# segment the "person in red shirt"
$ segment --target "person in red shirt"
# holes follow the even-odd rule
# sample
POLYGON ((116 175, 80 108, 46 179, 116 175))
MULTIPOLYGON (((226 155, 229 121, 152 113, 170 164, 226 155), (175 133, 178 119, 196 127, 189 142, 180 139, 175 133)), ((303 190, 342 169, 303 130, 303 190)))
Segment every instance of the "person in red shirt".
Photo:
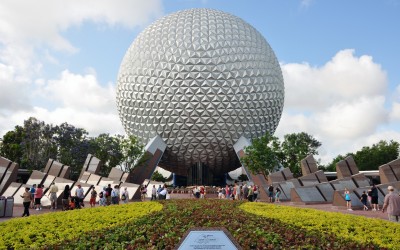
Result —
POLYGON ((36 210, 42 210, 41 203, 41 199, 43 195, 43 185, 39 184, 35 191, 34 195, 36 210))
POLYGON ((205 190, 204 186, 201 186, 200 189, 200 198, 205 198, 205 190))
POLYGON ((258 187, 257 185, 254 185, 253 190, 253 201, 256 202, 257 201, 259 192, 258 187))

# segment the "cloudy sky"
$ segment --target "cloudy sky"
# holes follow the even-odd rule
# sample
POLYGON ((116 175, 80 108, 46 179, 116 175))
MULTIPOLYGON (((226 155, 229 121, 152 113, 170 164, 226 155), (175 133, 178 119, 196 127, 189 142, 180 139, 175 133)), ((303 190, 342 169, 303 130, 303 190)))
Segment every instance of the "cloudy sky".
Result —
POLYGON ((319 158, 326 164, 339 154, 356 151, 381 140, 400 140, 400 0, 364 1, 324 1, 310 0, 296 1, 170 0, 166 1, 148 0, 78 0, 63 1, 59 0, 1 0, 0 5, 0 137, 31 116, 48 123, 59 124, 66 122, 84 128, 93 136, 103 133, 124 134, 116 109, 115 94, 115 84, 120 63, 124 54, 137 35, 148 25, 157 19, 172 12, 190 8, 213 8, 228 12, 242 18, 263 34, 275 52, 281 64, 285 82, 285 105, 283 115, 276 133, 280 138, 289 133, 307 132, 322 142, 319 158))

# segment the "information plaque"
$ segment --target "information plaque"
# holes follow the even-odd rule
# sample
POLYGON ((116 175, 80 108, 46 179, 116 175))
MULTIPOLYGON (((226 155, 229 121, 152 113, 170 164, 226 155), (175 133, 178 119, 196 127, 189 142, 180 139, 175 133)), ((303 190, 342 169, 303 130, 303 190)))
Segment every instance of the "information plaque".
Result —
POLYGON ((242 248, 238 246, 238 245, 235 241, 230 233, 224 228, 194 228, 189 230, 181 240, 177 247, 174 249, 183 250, 190 250, 195 249, 208 250, 212 249, 213 250, 241 250, 242 248))

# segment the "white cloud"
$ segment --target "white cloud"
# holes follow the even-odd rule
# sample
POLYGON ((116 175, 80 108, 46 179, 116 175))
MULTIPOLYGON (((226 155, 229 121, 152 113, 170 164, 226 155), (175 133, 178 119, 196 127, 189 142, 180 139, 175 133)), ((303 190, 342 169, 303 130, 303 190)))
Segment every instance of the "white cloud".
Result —
POLYGON ((27 84, 29 87, 29 80, 22 76, 19 77, 16 75, 15 68, 11 66, 3 64, 0 64, 0 115, 8 115, 10 112, 21 109, 29 109, 30 105, 28 99, 29 98, 27 84))
POLYGON ((73 0, 66 1, 58 0, 41 0, 35 1, 13 0, 6 0, 0 2, 0 41, 4 44, 9 44, 18 41, 24 41, 30 44, 36 45, 44 43, 49 46, 55 49, 72 51, 76 50, 72 44, 60 34, 71 26, 79 25, 84 22, 88 21, 110 25, 121 25, 130 28, 147 23, 152 18, 161 14, 162 10, 160 0, 135 1, 127 0, 85 0, 87 1, 73 0))
POLYGON ((353 139, 369 135, 375 131, 378 126, 386 121, 387 113, 384 108, 384 104, 385 98, 382 96, 373 96, 371 97, 362 97, 350 102, 335 104, 328 108, 323 112, 316 114, 314 118, 319 123, 321 134, 326 134, 330 139, 334 140, 338 138, 342 138, 353 139))
POLYGON ((57 58, 51 54, 52 50, 75 52, 79 50, 62 33, 72 26, 78 26, 85 22, 90 22, 106 26, 122 26, 128 28, 142 26, 162 13, 162 4, 160 0, 90 0, 84 1, 72 0, 68 1, 52 0, 25 1, 20 0, 5 0, 0 2, 0 137, 16 125, 21 125, 28 117, 33 116, 48 123, 59 123, 67 121, 76 126, 80 126, 95 134, 102 132, 123 132, 120 122, 116 113, 115 92, 110 82, 105 88, 98 83, 93 70, 84 75, 76 75, 64 69, 59 79, 47 80, 41 75, 44 63, 58 63, 57 58))
POLYGON ((110 84, 104 88, 98 81, 95 76, 90 74, 84 75, 79 75, 73 74, 67 71, 63 71, 59 79, 53 79, 43 83, 42 79, 38 80, 37 88, 34 94, 35 98, 41 98, 48 102, 48 106, 54 106, 54 109, 36 106, 27 111, 21 110, 13 112, 6 116, 0 115, 0 133, 3 134, 11 129, 16 125, 22 125, 24 120, 30 117, 34 117, 47 123, 56 124, 67 122, 77 127, 83 128, 89 132, 91 136, 106 132, 113 134, 117 133, 121 134, 125 133, 118 116, 115 100, 115 88, 110 84))
MULTIPOLYGON (((370 56, 364 55, 356 57, 353 50, 344 50, 338 52, 331 60, 321 67, 313 67, 306 63, 298 64, 283 64, 282 69, 285 81, 285 105, 283 115, 276 133, 280 138, 289 133, 307 132, 323 143, 319 151, 322 163, 327 163, 339 154, 345 154, 349 152, 355 152, 364 146, 373 144, 386 137, 380 131, 380 127, 389 125, 390 111, 385 108, 385 95, 388 86, 386 74, 381 68, 370 56)), ((399 133, 393 132, 388 134, 399 137, 399 133)))
POLYGON ((390 114, 390 118, 392 122, 396 122, 400 121, 400 85, 398 85, 395 92, 394 93, 394 100, 392 105, 392 109, 390 114))
POLYGON ((354 50, 344 50, 339 52, 327 63, 323 66, 318 68, 312 67, 307 63, 297 64, 296 63, 283 65, 282 69, 285 82, 285 93, 286 95, 285 106, 291 109, 307 111, 314 111, 323 110, 335 103, 357 99, 363 96, 382 95, 386 92, 387 82, 386 74, 379 65, 373 62, 372 57, 364 55, 358 58, 354 56, 354 50))
POLYGON ((115 90, 111 83, 104 87, 97 82, 96 76, 92 74, 80 75, 73 74, 66 70, 67 71, 62 72, 60 79, 49 80, 48 83, 37 90, 38 95, 51 100, 58 106, 68 107, 69 108, 79 110, 89 110, 93 112, 112 112, 116 110, 115 94, 115 90))

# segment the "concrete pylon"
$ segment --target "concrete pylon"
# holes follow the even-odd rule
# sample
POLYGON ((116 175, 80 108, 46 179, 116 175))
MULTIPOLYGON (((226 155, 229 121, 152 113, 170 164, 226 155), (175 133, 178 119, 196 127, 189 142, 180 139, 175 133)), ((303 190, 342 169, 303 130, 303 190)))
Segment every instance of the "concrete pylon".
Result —
POLYGON ((267 180, 263 174, 253 174, 242 161, 242 159, 245 155, 245 150, 244 152, 245 147, 250 146, 251 144, 250 140, 243 136, 241 136, 238 140, 233 146, 236 153, 247 175, 249 180, 259 187, 259 199, 262 200, 268 200, 268 196, 267 192, 268 186, 267 180))
MULTIPOLYGON (((145 151, 144 156, 146 160, 145 162, 139 165, 134 167, 129 177, 129 182, 141 185, 146 179, 150 179, 166 149, 166 143, 162 140, 161 136, 157 135, 149 141, 145 147, 145 151)), ((140 190, 138 189, 135 193, 133 199, 140 199, 140 190)))

